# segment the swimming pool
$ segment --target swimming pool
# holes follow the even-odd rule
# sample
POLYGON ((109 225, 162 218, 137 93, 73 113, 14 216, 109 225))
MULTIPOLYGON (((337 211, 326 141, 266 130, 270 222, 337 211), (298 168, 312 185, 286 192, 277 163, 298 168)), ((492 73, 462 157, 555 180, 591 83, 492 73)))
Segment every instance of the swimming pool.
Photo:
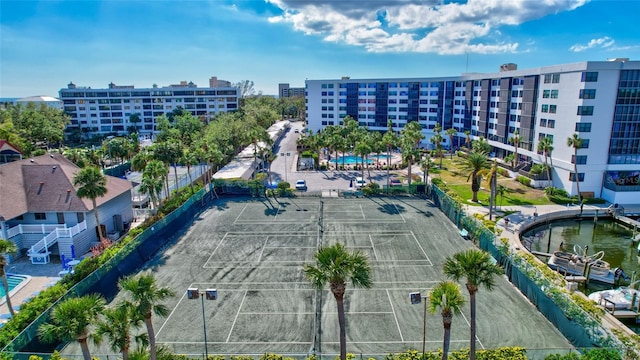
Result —
MULTIPOLYGON (((19 288, 25 284, 29 278, 28 276, 23 275, 11 274, 7 274, 7 280, 9 287, 10 294, 13 289, 19 288)), ((4 286, 0 286, 0 297, 3 301, 5 297, 5 295, 4 286)))
MULTIPOLYGON (((343 158, 344 160, 344 164, 347 165, 361 164, 362 160, 360 156, 350 155, 346 156, 340 156, 337 161, 339 165, 343 164, 343 158)), ((387 155, 371 155, 365 160, 367 164, 374 164, 378 161, 385 161, 388 159, 387 155)), ((331 163, 336 163, 336 159, 332 159, 328 161, 331 163)))

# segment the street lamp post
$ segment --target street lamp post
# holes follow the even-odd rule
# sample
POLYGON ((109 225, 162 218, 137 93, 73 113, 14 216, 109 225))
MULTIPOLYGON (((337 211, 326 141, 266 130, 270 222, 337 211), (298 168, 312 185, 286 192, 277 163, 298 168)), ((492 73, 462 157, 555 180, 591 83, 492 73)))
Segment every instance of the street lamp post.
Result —
POLYGON ((187 288, 187 299, 195 299, 200 298, 202 307, 203 328, 204 340, 204 360, 208 359, 207 334, 206 327, 206 323, 204 303, 204 299, 211 300, 216 300, 218 296, 217 289, 207 289, 203 292, 200 292, 198 288, 187 288))
POLYGON ((422 352, 422 359, 425 355, 426 335, 426 321, 427 311, 428 295, 423 295, 419 292, 411 292, 410 295, 410 300, 413 305, 417 304, 424 303, 423 318, 423 329, 422 352))
POLYGON ((280 156, 284 157, 285 165, 285 182, 288 182, 287 173, 288 168, 287 167, 287 161, 286 159, 292 154, 289 152, 285 152, 287 153, 282 152, 281 154, 280 152, 280 156))

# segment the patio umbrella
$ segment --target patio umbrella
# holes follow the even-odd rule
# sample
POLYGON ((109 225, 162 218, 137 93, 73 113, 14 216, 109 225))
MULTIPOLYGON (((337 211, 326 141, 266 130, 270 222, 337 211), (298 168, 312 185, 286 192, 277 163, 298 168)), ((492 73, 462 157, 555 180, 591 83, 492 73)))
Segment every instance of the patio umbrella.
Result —
POLYGON ((352 188, 353 186, 353 179, 350 179, 350 183, 349 188, 352 188))
POLYGON ((71 254, 71 258, 75 259, 76 256, 75 251, 75 246, 73 244, 70 246, 71 254))
POLYGON ((64 254, 61 254, 60 256, 63 270, 64 269, 66 269, 66 259, 64 254))

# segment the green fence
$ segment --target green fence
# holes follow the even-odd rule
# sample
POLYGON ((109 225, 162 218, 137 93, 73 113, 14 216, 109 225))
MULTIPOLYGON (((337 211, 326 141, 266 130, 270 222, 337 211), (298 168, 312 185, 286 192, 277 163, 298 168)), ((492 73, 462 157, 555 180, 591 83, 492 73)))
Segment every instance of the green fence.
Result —
MULTIPOLYGON (((98 293, 110 300, 117 292, 117 282, 119 278, 134 273, 139 269, 162 248, 175 239, 179 233, 178 229, 190 223, 192 218, 206 205, 204 200, 211 198, 205 188, 201 190, 192 196, 180 207, 157 222, 151 227, 146 229, 128 243, 114 256, 88 276, 73 286, 70 290, 26 328, 9 344, 1 351, 6 352, 24 352, 41 348, 37 335, 37 331, 40 325, 48 321, 52 309, 56 304, 69 298, 81 296, 91 293, 98 293)), ((19 358, 16 354, 15 359, 19 358)))
POLYGON ((543 275, 541 270, 516 253, 510 253, 507 247, 502 245, 495 235, 480 222, 462 211, 461 205, 446 194, 436 186, 432 185, 431 194, 434 202, 449 219, 455 223, 457 227, 466 229, 474 241, 482 249, 490 253, 505 269, 505 273, 509 279, 566 338, 577 348, 588 348, 597 347, 623 349, 622 343, 607 329, 601 325, 600 321, 594 318, 574 302, 568 293, 543 275))

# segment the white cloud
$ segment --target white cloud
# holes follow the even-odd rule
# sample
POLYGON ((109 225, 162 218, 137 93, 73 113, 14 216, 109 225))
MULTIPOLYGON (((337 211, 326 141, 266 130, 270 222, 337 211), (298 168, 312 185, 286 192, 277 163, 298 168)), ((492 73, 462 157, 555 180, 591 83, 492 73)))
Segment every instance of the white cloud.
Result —
POLYGON ((282 9, 283 14, 268 19, 273 22, 289 23, 296 30, 306 34, 321 36, 327 41, 363 47, 372 52, 412 52, 446 54, 461 54, 469 52, 482 54, 516 52, 519 44, 503 36, 500 27, 514 26, 552 14, 576 9, 590 0, 468 0, 464 2, 447 2, 440 0, 379 0, 373 1, 351 0, 264 0, 282 9))
POLYGON ((600 48, 604 49, 611 48, 616 41, 611 38, 606 36, 599 38, 595 39, 591 39, 586 45, 576 44, 571 46, 569 50, 575 52, 579 52, 595 48, 600 48))

